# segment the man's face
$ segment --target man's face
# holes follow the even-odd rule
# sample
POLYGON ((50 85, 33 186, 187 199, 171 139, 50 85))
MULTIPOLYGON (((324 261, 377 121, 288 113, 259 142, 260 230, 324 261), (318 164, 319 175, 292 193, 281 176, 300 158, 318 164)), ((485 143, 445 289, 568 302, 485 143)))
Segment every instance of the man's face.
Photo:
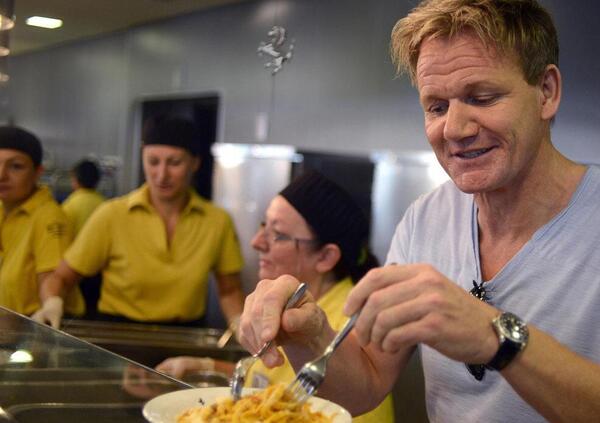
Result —
POLYGON ((542 117, 543 94, 540 86, 530 86, 525 80, 522 71, 514 58, 497 55, 494 50, 488 50, 478 38, 468 34, 463 34, 450 39, 428 39, 422 44, 417 65, 417 83, 421 104, 424 110, 426 135, 440 163, 461 191, 472 193, 483 192, 505 188, 519 181, 527 171, 544 141, 549 141, 549 119, 542 117))
POLYGON ((185 196, 190 185, 192 175, 199 168, 199 159, 193 156, 184 149, 166 145, 148 145, 143 147, 142 155, 144 172, 150 191, 152 198, 165 201, 171 201, 185 196))
POLYGON ((5 207, 13 207, 19 205, 29 198, 34 191, 38 180, 42 172, 41 166, 36 168, 30 156, 20 151, 11 149, 0 149, 0 200, 4 203, 5 207))

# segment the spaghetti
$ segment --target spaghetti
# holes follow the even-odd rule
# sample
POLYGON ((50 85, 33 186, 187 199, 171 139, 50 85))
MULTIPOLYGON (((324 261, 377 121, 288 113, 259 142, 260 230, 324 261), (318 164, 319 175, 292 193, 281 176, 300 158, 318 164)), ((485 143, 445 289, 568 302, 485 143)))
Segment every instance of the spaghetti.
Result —
POLYGON ((258 422, 273 423, 333 423, 333 416, 327 416, 320 412, 312 412, 308 403, 301 404, 293 401, 283 384, 276 384, 256 393, 244 396, 235 403, 232 398, 223 398, 214 404, 203 407, 195 407, 187 410, 177 418, 177 423, 222 423, 226 422, 241 423, 254 423, 258 422))

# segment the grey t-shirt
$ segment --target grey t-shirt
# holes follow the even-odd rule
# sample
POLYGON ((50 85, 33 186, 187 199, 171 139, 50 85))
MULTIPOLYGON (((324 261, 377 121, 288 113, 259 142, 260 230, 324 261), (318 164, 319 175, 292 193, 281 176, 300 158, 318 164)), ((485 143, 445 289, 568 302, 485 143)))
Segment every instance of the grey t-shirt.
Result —
MULTIPOLYGON (((553 337, 577 353, 600 364, 600 168, 590 166, 567 207, 540 229, 502 269, 496 276, 485 284, 492 304, 500 309, 512 312, 553 337)), ((451 181, 420 198, 409 208, 396 230, 386 261, 400 263, 428 263, 468 291, 473 287, 473 281, 481 282, 476 216, 477 208, 473 200, 473 195, 460 192, 451 181)), ((463 364, 447 358, 429 347, 420 345, 425 378, 428 416, 431 422, 493 422, 528 423, 545 421, 538 413, 520 398, 498 372, 487 371, 483 381, 476 381, 463 364)))

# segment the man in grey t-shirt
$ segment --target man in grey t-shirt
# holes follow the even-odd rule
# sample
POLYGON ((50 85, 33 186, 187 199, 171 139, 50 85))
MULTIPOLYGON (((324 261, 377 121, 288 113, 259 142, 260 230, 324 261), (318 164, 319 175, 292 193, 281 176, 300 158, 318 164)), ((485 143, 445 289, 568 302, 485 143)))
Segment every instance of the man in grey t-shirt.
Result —
MULTIPOLYGON (((558 65, 558 38, 550 14, 534 0, 430 0, 424 1, 396 24, 392 33, 392 55, 401 70, 407 70, 418 91, 424 114, 426 135, 438 159, 453 181, 416 203, 403 218, 392 243, 387 266, 369 272, 351 292, 344 310, 349 315, 362 310, 354 329, 328 363, 327 376, 318 394, 341 404, 357 415, 372 408, 391 390, 396 379, 417 347, 422 351, 426 381, 428 414, 432 421, 509 422, 597 420, 600 415, 600 335, 596 327, 600 299, 597 242, 600 237, 600 171, 570 161, 553 147, 550 128, 560 104, 562 81, 558 65)), ((283 311, 284 304, 299 282, 288 276, 272 281, 262 281, 247 299, 241 321, 241 343, 252 352, 276 336, 295 368, 322 351, 335 334, 310 295, 299 308, 283 311)), ((283 360, 275 348, 271 348, 262 359, 267 366, 275 366, 283 360)))

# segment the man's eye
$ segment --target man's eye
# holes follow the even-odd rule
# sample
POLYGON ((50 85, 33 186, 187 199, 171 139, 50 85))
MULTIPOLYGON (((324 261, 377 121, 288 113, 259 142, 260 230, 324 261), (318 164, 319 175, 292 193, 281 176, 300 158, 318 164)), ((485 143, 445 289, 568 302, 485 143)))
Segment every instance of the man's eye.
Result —
POLYGON ((482 106, 489 105, 495 102, 497 98, 497 96, 493 95, 484 95, 486 96, 481 96, 471 97, 467 98, 467 99, 466 103, 478 106, 482 106))
POLYGON ((447 110, 447 104, 439 102, 440 103, 434 103, 430 105, 427 109, 427 113, 430 114, 436 115, 440 115, 444 114, 447 110))

